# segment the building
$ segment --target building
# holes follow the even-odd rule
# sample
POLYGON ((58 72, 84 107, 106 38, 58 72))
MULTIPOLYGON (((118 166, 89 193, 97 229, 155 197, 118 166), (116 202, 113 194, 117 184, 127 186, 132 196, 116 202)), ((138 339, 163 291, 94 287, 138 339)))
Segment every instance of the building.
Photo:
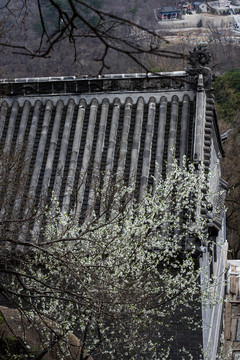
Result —
MULTIPOLYGON (((5 202, 10 208, 10 212, 15 218, 23 212, 34 209, 35 204, 40 202, 47 203, 53 190, 63 210, 68 211, 73 205, 80 219, 84 217, 87 209, 92 201, 93 168, 103 171, 112 171, 122 175, 126 184, 133 179, 139 194, 146 185, 151 185, 158 167, 164 176, 171 161, 173 147, 180 162, 184 155, 196 165, 203 161, 206 170, 213 173, 210 186, 213 195, 211 199, 211 213, 209 217, 207 233, 215 243, 214 248, 208 249, 203 244, 199 249, 200 263, 204 268, 202 275, 202 287, 205 278, 222 280, 213 285, 220 299, 224 297, 224 271, 226 260, 226 245, 224 203, 226 184, 222 178, 219 161, 225 155, 219 130, 211 83, 211 70, 205 66, 210 58, 204 50, 195 50, 191 55, 189 68, 184 71, 154 74, 128 74, 100 76, 96 78, 84 77, 5 79, 0 80, 1 105, 0 112, 0 144, 5 153, 23 153, 25 159, 23 172, 29 176, 22 178, 21 187, 14 191, 10 202, 7 190, 1 201, 1 207, 5 202), (209 267, 209 256, 213 256, 214 260, 209 267)), ((183 346, 192 353, 194 359, 199 359, 202 355, 201 344, 206 355, 204 359, 216 359, 222 326, 223 306, 221 302, 216 306, 202 307, 202 312, 198 314, 204 324, 203 331, 199 330, 193 333, 177 326, 167 336, 175 335, 171 356, 171 360, 181 360, 179 349, 183 346)), ((19 229, 20 240, 28 234, 29 229, 24 223, 19 229)))
POLYGON ((184 12, 187 12, 192 10, 192 3, 188 2, 186 2, 182 4, 181 7, 184 12))
POLYGON ((193 2, 194 9, 198 12, 207 12, 208 10, 207 4, 204 2, 198 1, 194 1, 196 2, 193 2))
POLYGON ((226 15, 229 14, 229 10, 231 9, 231 2, 226 0, 223 0, 219 1, 211 1, 207 3, 208 6, 210 11, 216 14, 226 15))
POLYGON ((240 360, 240 289, 239 285, 240 271, 240 260, 228 260, 228 283, 226 293, 225 311, 224 332, 224 355, 227 360, 240 360))
POLYGON ((157 9, 156 12, 158 20, 164 21, 171 20, 175 20, 180 18, 180 10, 171 6, 168 6, 164 7, 160 8, 162 9, 157 9))

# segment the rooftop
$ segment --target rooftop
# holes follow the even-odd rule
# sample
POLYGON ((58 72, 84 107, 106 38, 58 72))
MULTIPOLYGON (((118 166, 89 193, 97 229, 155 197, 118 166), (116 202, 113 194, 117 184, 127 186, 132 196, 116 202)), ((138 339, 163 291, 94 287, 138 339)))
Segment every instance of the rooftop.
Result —
POLYGON ((177 12, 181 11, 175 7, 171 6, 164 6, 161 8, 157 10, 159 11, 166 12, 170 12, 175 11, 173 12, 179 11, 177 12))
MULTIPOLYGON (((146 74, 122 74, 102 76, 95 78, 88 77, 78 78, 74 76, 64 77, 13 79, 4 79, 0 81, 0 148, 6 159, 21 161, 15 175, 13 166, 10 171, 15 183, 7 183, 1 190, 0 219, 7 218, 7 223, 17 221, 17 239, 26 241, 32 234, 30 230, 34 231, 35 238, 41 241, 41 229, 44 224, 43 207, 48 204, 53 192, 59 202, 62 211, 74 210, 74 215, 82 222, 91 209, 98 215, 106 204, 103 190, 105 185, 114 188, 117 181, 129 185, 134 189, 136 198, 140 200, 148 187, 154 186, 154 182, 160 175, 164 177, 171 167, 174 152, 181 166, 184 157, 198 165, 202 160, 207 172, 224 153, 220 136, 211 85, 211 70, 204 67, 205 63, 203 54, 201 50, 192 53, 191 66, 187 71, 168 73, 146 74), (33 214, 37 214, 37 222, 31 220, 33 214)), ((173 330, 176 337, 173 345, 174 359, 179 359, 179 345, 185 344, 187 338, 192 340, 185 345, 197 360, 201 355, 202 332, 199 328, 193 338, 190 330, 179 331, 178 324, 174 322, 173 330)), ((23 250, 19 244, 17 250, 23 250)), ((218 175, 216 182, 221 182, 218 175)))
MULTIPOLYGON (((210 163, 211 132, 214 130, 220 151, 223 152, 214 109, 214 99, 206 81, 198 88, 196 77, 184 71, 173 73, 110 75, 93 78, 86 77, 79 79, 74 76, 64 77, 13 79, 4 79, 0 81, 1 102, 0 115, 0 145, 4 153, 19 153, 24 151, 24 174, 30 174, 21 181, 21 187, 12 202, 14 215, 23 213, 25 198, 29 198, 28 212, 40 200, 46 203, 53 192, 59 199, 63 209, 75 208, 80 218, 84 218, 86 211, 94 201, 92 196, 96 178, 108 171, 129 185, 134 183, 139 197, 158 175, 158 169, 164 175, 171 165, 173 148, 181 163, 184 154, 191 160, 198 156, 194 139, 194 130, 196 118, 196 112, 200 111, 206 119, 206 136, 204 160, 207 167, 210 163), (197 102, 205 86, 207 92, 206 103, 200 110, 197 102)), ((6 191, 5 198, 9 196, 6 191)))

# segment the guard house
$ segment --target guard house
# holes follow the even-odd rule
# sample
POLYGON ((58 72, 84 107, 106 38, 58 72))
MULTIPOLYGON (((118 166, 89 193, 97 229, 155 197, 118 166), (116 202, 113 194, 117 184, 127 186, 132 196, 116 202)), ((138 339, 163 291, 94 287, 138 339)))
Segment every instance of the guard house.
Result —
MULTIPOLYGON (((124 74, 100 76, 96 78, 85 77, 81 78, 71 77, 4 79, 0 80, 0 146, 6 153, 19 151, 25 158, 23 173, 29 176, 22 177, 21 188, 13 194, 9 203, 7 191, 0 200, 0 215, 5 216, 1 209, 6 203, 10 208, 10 214, 17 218, 25 209, 26 204, 31 209, 39 200, 48 202, 52 192, 58 197, 61 208, 67 211, 75 205, 79 218, 83 217, 91 199, 91 187, 94 167, 123 174, 126 185, 133 174, 139 194, 145 185, 151 186, 156 169, 165 175, 173 147, 179 160, 185 155, 189 161, 195 164, 204 163, 206 172, 211 171, 214 175, 211 179, 210 188, 214 195, 211 201, 211 213, 208 217, 207 235, 217 244, 214 249, 203 248, 199 250, 200 265, 206 270, 201 279, 208 277, 219 279, 215 289, 221 299, 224 294, 224 275, 226 256, 225 213, 224 206, 226 184, 221 177, 220 160, 225 155, 219 130, 211 83, 211 71, 206 65, 209 59, 209 54, 202 50, 195 50, 190 56, 190 65, 185 71, 151 74, 124 74), (82 181, 82 174, 86 174, 88 181, 82 181), (214 260, 210 269, 209 262, 210 255, 214 260), (75 190, 78 196, 73 196, 75 190)), ((166 336, 174 339, 169 360, 182 360, 179 349, 184 347, 196 360, 202 358, 202 348, 206 360, 216 360, 222 325, 223 304, 219 302, 218 306, 203 307, 198 315, 203 321, 204 327, 193 332, 177 325, 172 329, 166 328, 166 336)), ((178 17, 179 11, 169 7, 159 13, 170 20, 178 17)), ((29 232, 24 223, 22 230, 20 223, 19 236, 24 236, 29 232)))
POLYGON ((162 7, 161 9, 157 9, 156 11, 158 19, 162 21, 173 20, 179 19, 180 17, 180 10, 176 8, 169 6, 165 6, 167 7, 162 7))

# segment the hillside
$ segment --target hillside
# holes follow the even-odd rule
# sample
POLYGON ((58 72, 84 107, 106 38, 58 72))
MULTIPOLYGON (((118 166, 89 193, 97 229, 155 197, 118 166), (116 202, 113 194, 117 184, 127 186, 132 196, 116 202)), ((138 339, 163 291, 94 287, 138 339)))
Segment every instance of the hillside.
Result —
MULTIPOLYGON (((34 55, 43 39, 43 48, 47 46, 49 40, 41 37, 43 32, 36 0, 28 3, 28 7, 22 7, 22 0, 10 1, 9 9, 10 13, 6 8, 1 11, 1 19, 3 23, 1 34, 1 41, 20 46, 27 46, 28 56, 22 56, 23 49, 7 47, 1 51, 0 75, 5 78, 14 77, 30 77, 49 76, 70 75, 97 74, 101 65, 96 60, 103 56, 103 51, 101 42, 96 40, 93 36, 87 33, 82 21, 76 21, 74 25, 78 27, 80 36, 76 42, 76 48, 74 48, 73 43, 67 39, 57 42, 45 59, 34 55), (78 55, 75 57, 75 49, 78 55)), ((166 5, 175 4, 174 0, 169 1, 165 0, 160 1, 154 0, 149 0, 145 2, 138 0, 121 0, 117 2, 110 0, 87 0, 88 5, 128 20, 150 29, 153 29, 157 23, 154 13, 154 9, 166 5)), ((110 51, 107 63, 107 67, 104 71, 109 73, 130 72, 138 72, 143 70, 133 62, 120 55, 110 51)), ((43 17, 45 21, 46 30, 50 34, 60 26, 57 10, 50 6, 48 0, 42 0, 43 17)), ((118 22, 114 22, 114 33, 119 37, 131 38, 132 30, 128 25, 124 27, 118 22)), ((90 10, 85 8, 81 8, 81 13, 85 19, 92 25, 96 25, 99 19, 97 15, 90 10)), ((147 57, 143 59, 146 65, 154 68, 159 67, 164 70, 167 70, 166 65, 158 66, 159 60, 151 60, 147 57)), ((58 0, 59 5, 69 14, 71 12, 67 0, 58 0)), ((141 47, 144 40, 134 38, 130 39, 137 44, 138 41, 141 47)), ((151 39, 145 40, 148 46, 151 39)))
POLYGON ((225 180, 227 180, 229 187, 229 192, 227 197, 226 204, 228 210, 227 215, 227 237, 231 251, 229 255, 231 258, 240 259, 240 227, 239 220, 240 198, 240 170, 239 163, 240 151, 239 147, 240 139, 240 116, 239 112, 240 94, 240 69, 234 69, 217 78, 214 85, 218 115, 222 132, 232 129, 225 144, 226 156, 222 164, 222 175, 225 180))

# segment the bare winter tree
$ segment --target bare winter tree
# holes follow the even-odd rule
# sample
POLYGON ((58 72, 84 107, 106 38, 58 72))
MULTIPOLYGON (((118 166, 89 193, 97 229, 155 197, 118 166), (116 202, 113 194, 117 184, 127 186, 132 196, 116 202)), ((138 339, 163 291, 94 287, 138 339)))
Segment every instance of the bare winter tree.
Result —
MULTIPOLYGON (((113 54, 123 55, 130 59, 142 67, 145 71, 149 70, 144 63, 143 58, 144 54, 160 57, 164 57, 178 59, 182 59, 184 55, 167 49, 167 48, 161 45, 168 43, 161 34, 134 22, 126 13, 126 17, 120 16, 109 9, 108 2, 100 0, 34 0, 30 1, 26 0, 5 0, 1 7, 2 19, 8 21, 8 31, 4 39, 1 39, 0 44, 3 48, 11 49, 15 54, 26 55, 34 58, 39 57, 46 58, 52 56, 53 52, 60 44, 68 42, 71 46, 73 55, 75 61, 80 61, 85 48, 83 45, 87 42, 88 46, 97 49, 93 59, 100 64, 99 69, 100 74, 109 67, 109 63, 112 59, 113 54), (28 35, 34 29, 38 34, 38 41, 35 43, 31 42, 28 35)), ((116 60, 117 55, 113 56, 116 60)))

